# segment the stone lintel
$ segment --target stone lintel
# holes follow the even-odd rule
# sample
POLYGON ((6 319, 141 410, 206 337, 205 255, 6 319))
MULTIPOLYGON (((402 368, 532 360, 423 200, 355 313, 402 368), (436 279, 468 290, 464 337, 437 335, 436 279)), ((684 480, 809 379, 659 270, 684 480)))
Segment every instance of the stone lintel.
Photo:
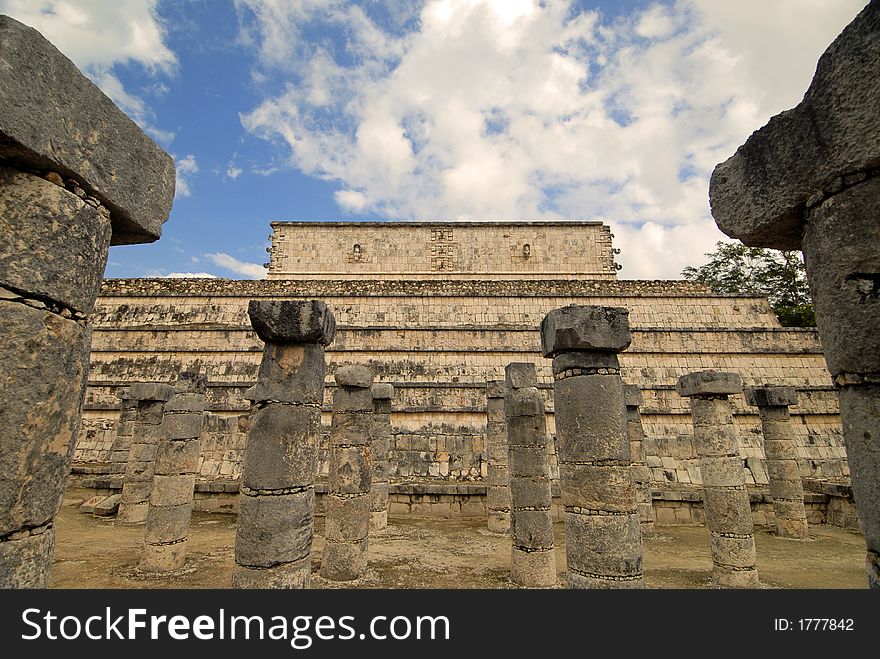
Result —
POLYGON ((877 111, 877 100, 880 96, 880 2, 869 3, 832 43, 819 60, 815 75, 801 103, 794 108, 771 118, 767 125, 752 134, 733 156, 716 167, 711 178, 709 192, 712 213, 718 226, 724 233, 749 245, 787 250, 800 249, 804 212, 810 197, 820 193, 838 178, 877 166, 880 162, 880 115, 877 111))
POLYGON ((736 373, 705 370, 681 376, 676 385, 676 392, 683 397, 706 395, 729 395, 742 393, 742 383, 740 375, 736 373))
POLYGON ((317 343, 327 346, 334 340, 336 327, 335 318, 324 302, 317 300, 250 300, 248 307, 248 313, 251 323, 261 340, 267 343, 317 343))
POLYGON ((765 385, 761 387, 752 387, 744 389, 744 392, 747 403, 751 406, 766 407, 773 407, 788 406, 797 404, 797 393, 794 387, 786 386, 779 386, 765 385))
POLYGON ((549 311, 541 323, 541 338, 542 352, 545 357, 552 357, 561 352, 578 351, 621 352, 631 344, 631 337, 628 320, 628 310, 624 308, 587 305, 570 305, 549 311))
POLYGON ((111 244, 151 243, 160 237, 162 225, 168 218, 175 191, 175 169, 172 159, 150 138, 65 56, 36 30, 6 16, 0 16, 0 136, 0 159, 24 168, 56 172, 63 177, 75 179, 84 191, 101 201, 111 212, 112 232, 111 244))

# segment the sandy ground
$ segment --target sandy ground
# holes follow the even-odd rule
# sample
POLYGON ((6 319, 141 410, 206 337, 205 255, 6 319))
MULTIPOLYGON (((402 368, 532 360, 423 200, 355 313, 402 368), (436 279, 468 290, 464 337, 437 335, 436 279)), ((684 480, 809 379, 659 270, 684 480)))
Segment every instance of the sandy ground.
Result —
MULTIPOLYGON (((57 542, 50 584, 51 588, 229 588, 234 561, 235 515, 196 513, 193 517, 186 565, 179 571, 168 575, 145 574, 138 569, 144 527, 121 524, 114 519, 80 513, 77 507, 93 493, 89 490, 70 488, 56 522, 57 542)), ((510 552, 509 538, 487 532, 483 518, 390 518, 387 530, 371 536, 368 574, 356 582, 336 583, 322 579, 317 573, 323 549, 323 519, 317 518, 312 555, 313 567, 312 588, 517 588, 508 579, 510 552)), ((862 536, 824 525, 811 527, 810 539, 799 541, 779 538, 763 529, 756 531, 758 570, 764 588, 865 588, 864 543, 862 536)), ((708 529, 687 527, 659 527, 657 535, 645 539, 644 573, 648 588, 712 588, 708 529)), ((556 524, 557 565, 561 586, 564 580, 565 560, 563 524, 556 524)))

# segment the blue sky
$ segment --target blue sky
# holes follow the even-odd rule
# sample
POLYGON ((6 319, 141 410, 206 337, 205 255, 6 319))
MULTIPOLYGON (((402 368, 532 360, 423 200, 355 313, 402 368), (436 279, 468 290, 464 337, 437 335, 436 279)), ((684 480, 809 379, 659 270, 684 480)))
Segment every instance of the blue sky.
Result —
POLYGON ((685 0, 663 2, 565 0, 283 1, 277 0, 0 0, 0 10, 42 31, 175 158, 179 186, 170 217, 157 244, 111 248, 106 277, 196 274, 245 279, 262 276, 271 220, 404 219, 443 220, 598 219, 611 224, 625 278, 676 278, 684 266, 698 264, 721 236, 708 214, 707 185, 711 170, 774 114, 797 104, 809 84, 819 55, 865 4, 865 0, 685 0))

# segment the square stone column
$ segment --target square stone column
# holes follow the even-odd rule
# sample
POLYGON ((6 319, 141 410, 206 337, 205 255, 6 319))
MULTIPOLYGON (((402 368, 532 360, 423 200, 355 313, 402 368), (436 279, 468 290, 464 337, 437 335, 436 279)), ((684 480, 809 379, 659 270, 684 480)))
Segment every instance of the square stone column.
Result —
POLYGON ((487 520, 488 530, 495 533, 506 534, 510 532, 511 502, 509 483, 508 448, 504 403, 504 380, 490 380, 486 384, 487 411, 486 450, 488 459, 487 470, 487 520))
POLYGON ((393 385, 386 383, 376 383, 371 388, 373 404, 371 452, 373 460, 372 464, 370 532, 381 531, 387 527, 388 509, 388 500, 390 469, 389 456, 392 431, 391 418, 391 409, 394 392, 393 385))
POLYGON ((647 465, 644 430, 641 418, 640 409, 642 402, 642 394, 637 386, 624 384, 624 396, 626 408, 626 415, 627 431, 630 441, 632 460, 632 476, 636 493, 642 536, 653 534, 655 530, 655 516, 653 508, 651 472, 647 465))
POLYGON ((808 524, 805 510, 803 486, 797 459, 797 440, 788 407, 797 403, 797 393, 793 387, 764 385, 764 387, 746 389, 745 394, 748 404, 759 408, 762 425, 764 450, 767 462, 770 493, 774 508, 776 532, 779 536, 798 539, 806 538, 808 534, 808 524))
POLYGON ((321 564, 321 577, 337 581, 348 581, 360 578, 366 569, 371 515, 371 489, 372 465, 371 443, 373 424, 373 400, 371 389, 374 373, 366 366, 345 366, 338 369, 335 376, 338 387, 333 396, 333 414, 330 439, 329 487, 325 500, 325 546, 321 564))
POLYGON ((511 535, 512 541, 511 580, 518 585, 531 588, 551 587, 557 583, 553 521, 551 515, 551 488, 545 412, 542 399, 538 391, 535 366, 530 363, 510 363, 505 370, 505 389, 504 408, 508 439, 511 509, 511 535))

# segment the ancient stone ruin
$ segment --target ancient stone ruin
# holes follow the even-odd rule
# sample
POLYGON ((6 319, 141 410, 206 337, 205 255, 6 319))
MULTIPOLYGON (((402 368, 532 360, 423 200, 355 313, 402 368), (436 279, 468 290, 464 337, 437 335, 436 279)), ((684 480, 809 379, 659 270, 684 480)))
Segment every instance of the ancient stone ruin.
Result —
POLYGON ((173 396, 174 390, 170 385, 156 383, 136 383, 129 387, 128 396, 136 405, 131 439, 122 484, 120 505, 118 512, 118 520, 129 523, 142 523, 146 521, 154 482, 155 464, 162 430, 161 426, 166 402, 173 396))
POLYGON ((800 105, 774 117, 713 172, 709 192, 713 216, 722 231, 748 245, 802 250, 827 366, 839 394, 843 431, 852 477, 852 487, 866 541, 868 582, 871 588, 880 588, 880 373, 880 141, 880 113, 876 112, 880 89, 880 2, 872 0, 821 56, 814 77, 800 105))
POLYGON ((504 380, 492 380, 486 383, 486 423, 487 489, 486 502, 488 531, 505 534, 510 533, 511 501, 509 484, 508 451, 507 432, 504 405, 504 380))
POLYGON ((372 371, 363 366, 345 366, 338 369, 335 377, 338 387, 333 396, 333 417, 330 434, 330 451, 329 490, 325 499, 325 546, 321 564, 321 576, 335 581, 347 581, 360 578, 366 569, 371 515, 371 491, 372 457, 371 451, 373 400, 371 390, 374 377, 372 371))
POLYGON ((172 160, 40 33, 8 17, 0 16, 2 59, 0 73, 0 197, 0 311, 2 363, 0 369, 3 428, 0 449, 0 587, 46 587, 54 545, 54 519, 60 507, 77 438, 89 364, 90 334, 89 327, 110 244, 155 242, 170 211, 175 179, 172 160))
POLYGON ((742 383, 739 374, 713 371, 701 371, 682 376, 676 385, 679 395, 690 399, 695 441, 700 458, 700 468, 703 484, 706 524, 710 532, 710 541, 713 564, 713 581, 720 586, 747 588, 754 588, 759 585, 756 564, 754 529, 749 498, 744 479, 742 464, 729 396, 742 393, 742 383))
POLYGON ((253 403, 242 475, 235 553, 236 563, 232 584, 234 588, 307 588, 310 583, 310 557, 314 525, 314 486, 320 437, 320 418, 326 366, 324 348, 334 340, 336 319, 323 302, 317 301, 251 301, 248 312, 253 328, 265 343, 257 381, 247 395, 253 403))
POLYGON ((623 308, 574 305, 551 311, 541 324, 541 345, 543 356, 553 358, 555 416, 560 485, 565 512, 567 579, 567 588, 644 588, 642 564, 642 539, 632 472, 631 443, 627 432, 623 386, 617 354, 627 348, 631 342, 627 311, 623 308))
POLYGON ((769 479, 769 489, 774 508, 776 533, 780 536, 801 539, 808 536, 808 525, 804 503, 804 493, 797 461, 797 444, 795 431, 790 417, 789 406, 797 404, 797 395, 793 387, 766 386, 758 388, 749 388, 744 391, 748 404, 758 407, 760 411, 769 479))
POLYGON ((387 527, 388 509, 388 493, 390 472, 389 455, 392 432, 391 417, 391 410, 394 391, 393 385, 386 383, 375 383, 372 388, 373 407, 371 444, 372 466, 370 531, 381 531, 387 527))
POLYGON ((204 430, 207 380, 197 373, 184 372, 179 375, 173 394, 165 404, 155 462, 153 485, 150 496, 141 567, 146 570, 171 571, 181 568, 185 564, 187 542, 191 519, 195 482, 201 448, 201 436, 204 430))
POLYGON ((647 465, 646 458, 645 436, 639 409, 642 403, 641 391, 636 386, 624 384, 624 399, 626 407, 626 418, 627 432, 630 442, 632 461, 632 466, 631 470, 638 508, 640 524, 643 536, 652 534, 655 530, 655 517, 653 508, 651 472, 647 465))
POLYGON ((536 386, 537 380, 534 365, 529 363, 510 363, 505 370, 504 414, 508 440, 511 508, 510 530, 512 541, 511 564, 511 580, 520 586, 536 588, 553 586, 557 582, 553 522, 551 515, 551 489, 544 404, 536 386))

